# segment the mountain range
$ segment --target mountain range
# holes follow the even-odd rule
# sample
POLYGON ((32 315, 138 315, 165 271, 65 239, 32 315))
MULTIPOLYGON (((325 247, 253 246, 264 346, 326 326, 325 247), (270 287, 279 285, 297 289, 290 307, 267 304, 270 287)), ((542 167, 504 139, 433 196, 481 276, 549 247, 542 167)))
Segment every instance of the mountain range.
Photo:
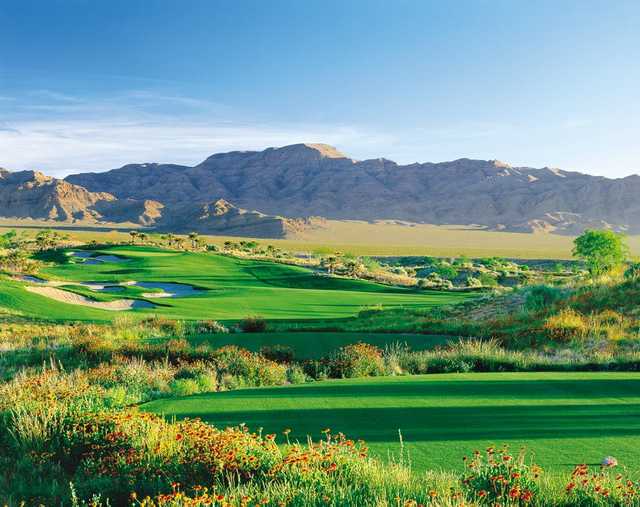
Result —
POLYGON ((309 226, 315 217, 339 220, 391 220, 435 224, 477 225, 492 230, 576 234, 587 228, 605 228, 632 233, 640 232, 640 176, 613 179, 550 168, 513 167, 503 162, 463 159, 448 162, 401 165, 383 158, 357 161, 324 144, 298 144, 262 151, 237 151, 212 155, 196 166, 151 163, 126 165, 106 172, 73 174, 62 180, 46 176, 36 171, 11 172, 0 169, 0 216, 68 222, 127 223, 180 232, 195 230, 204 233, 265 237, 281 237, 309 226))

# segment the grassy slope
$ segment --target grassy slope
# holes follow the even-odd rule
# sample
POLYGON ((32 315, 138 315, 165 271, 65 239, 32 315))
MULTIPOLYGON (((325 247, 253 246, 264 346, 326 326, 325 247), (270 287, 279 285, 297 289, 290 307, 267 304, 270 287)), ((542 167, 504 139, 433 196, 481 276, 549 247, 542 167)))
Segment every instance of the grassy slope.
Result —
POLYGON ((309 435, 320 439, 320 431, 327 427, 367 441, 373 452, 383 457, 399 451, 398 430, 401 430, 411 459, 416 468, 461 468, 463 455, 492 444, 509 443, 515 452, 523 445, 535 453, 536 460, 546 468, 568 468, 583 461, 598 464, 605 455, 613 455, 624 465, 636 465, 640 456, 640 373, 503 373, 499 374, 456 374, 329 381, 286 387, 250 389, 151 402, 143 409, 177 417, 199 417, 220 427, 246 422, 252 428, 263 427, 266 432, 280 432, 287 427, 293 429, 292 437, 303 440, 309 435))
MULTIPOLYGON (((129 262, 86 265, 79 263, 58 264, 43 271, 44 277, 74 281, 124 281, 128 280, 187 283, 206 290, 203 294, 184 298, 152 300, 158 307, 148 310, 136 310, 137 313, 155 314, 178 319, 237 319, 256 314, 272 319, 305 319, 350 317, 364 307, 379 304, 388 307, 427 308, 433 306, 454 303, 474 296, 470 294, 432 292, 393 288, 370 282, 318 276, 308 269, 261 261, 243 260, 215 254, 172 252, 150 247, 113 247, 100 252, 128 257, 129 262)), ((57 303, 47 298, 26 292, 13 282, 1 282, 0 303, 5 307, 36 317, 109 320, 119 313, 85 308, 81 306, 57 303)), ((102 295, 101 299, 115 299, 118 295, 102 295)))

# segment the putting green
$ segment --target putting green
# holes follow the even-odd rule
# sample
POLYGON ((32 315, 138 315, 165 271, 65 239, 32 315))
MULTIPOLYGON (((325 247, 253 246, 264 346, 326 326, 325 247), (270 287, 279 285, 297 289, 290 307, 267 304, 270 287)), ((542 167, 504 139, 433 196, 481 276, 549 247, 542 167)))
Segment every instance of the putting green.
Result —
POLYGON ((144 405, 142 409, 176 417, 198 417, 220 427, 242 423, 276 433, 291 427, 293 439, 305 440, 307 435, 320 438, 322 428, 329 428, 366 441, 374 453, 382 457, 399 454, 398 433, 400 429, 413 466, 418 470, 429 468, 461 469, 463 455, 490 445, 508 444, 516 453, 523 445, 535 454, 535 460, 545 468, 567 469, 578 463, 599 463, 604 456, 614 455, 622 465, 633 466, 640 462, 640 373, 511 373, 489 374, 471 373, 326 381, 295 386, 250 389, 155 401, 144 405))
MULTIPOLYGON (((43 277, 72 282, 124 282, 128 281, 165 282, 188 284, 204 291, 188 297, 146 299, 157 306, 153 308, 130 310, 126 313, 146 315, 154 314, 177 319, 240 319, 250 315, 260 315, 269 319, 311 319, 351 317, 363 308, 373 305, 388 307, 426 308, 459 302, 474 296, 467 293, 448 293, 397 288, 365 281, 322 276, 309 269, 264 261, 246 260, 210 253, 174 252, 151 247, 119 246, 99 250, 96 254, 122 257, 127 262, 102 262, 86 264, 59 254, 55 259, 59 262, 41 271, 43 277)), ((56 301, 43 295, 26 292, 21 282, 2 280, 0 284, 0 305, 28 316, 58 320, 112 320, 118 313, 56 301)), ((96 292, 91 296, 100 301, 111 301, 126 297, 144 299, 136 288, 126 288, 121 293, 96 292)), ((81 294, 88 295, 86 287, 81 294)))

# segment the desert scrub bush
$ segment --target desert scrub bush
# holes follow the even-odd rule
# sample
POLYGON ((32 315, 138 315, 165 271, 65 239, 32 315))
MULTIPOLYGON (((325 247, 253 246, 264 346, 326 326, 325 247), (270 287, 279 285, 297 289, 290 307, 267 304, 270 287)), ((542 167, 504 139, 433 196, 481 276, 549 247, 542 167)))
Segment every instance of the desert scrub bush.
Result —
POLYGON ((144 320, 140 323, 142 325, 159 332, 163 334, 179 338, 185 336, 187 330, 187 326, 184 321, 180 320, 168 319, 164 317, 156 316, 144 320))
POLYGON ((286 373, 287 369, 285 365, 282 365, 263 357, 259 354, 234 346, 226 346, 212 352, 212 356, 215 360, 218 368, 218 373, 221 377, 230 376, 235 378, 241 385, 248 386, 282 385, 286 383, 287 379, 286 373))
POLYGON ((375 346, 360 342, 359 343, 347 345, 342 347, 328 359, 330 376, 336 378, 347 378, 385 375, 385 367, 382 350, 375 346))
POLYGON ((491 275, 491 274, 484 272, 483 272, 478 275, 478 278, 482 286, 487 287, 494 287, 498 286, 498 281, 496 277, 491 275))
POLYGON ((288 366, 286 374, 287 376, 287 381, 291 384, 301 384, 307 382, 308 379, 302 366, 295 364, 293 364, 288 366))
POLYGON ((399 354, 399 362, 401 370, 410 374, 443 373, 460 373, 474 371, 482 372, 523 371, 539 368, 544 369, 548 368, 545 358, 534 353, 526 353, 515 351, 510 351, 502 348, 496 340, 483 340, 461 339, 457 342, 452 343, 443 348, 425 351, 409 351, 399 354))
POLYGON ((576 311, 571 308, 563 308, 556 314, 549 316, 544 323, 543 328, 551 339, 562 341, 567 341, 579 338, 584 338, 589 331, 588 320, 585 316, 576 311))
POLYGON ((462 485, 468 496, 476 505, 503 505, 516 506, 536 503, 539 492, 538 479, 542 471, 540 467, 534 464, 526 465, 524 451, 514 457, 506 447, 498 449, 489 446, 484 454, 476 450, 470 459, 464 458, 466 465, 466 470, 461 480, 462 485))
POLYGON ((126 403, 138 403, 153 399, 169 391, 169 384, 173 379, 176 373, 176 368, 169 363, 160 361, 148 362, 140 358, 116 357, 113 362, 108 364, 104 363, 95 368, 87 370, 87 374, 91 382, 108 389, 118 387, 126 390, 126 403))
POLYGON ((275 345, 263 346, 260 350, 260 354, 264 357, 270 360, 275 362, 288 364, 294 361, 295 354, 293 349, 289 346, 274 344, 275 345))
POLYGON ((562 300, 564 292, 560 289, 556 287, 552 287, 544 285, 539 285, 537 286, 533 286, 527 289, 525 301, 525 310, 536 312, 551 308, 560 301, 562 300))
POLYGON ((262 317, 258 316, 248 316, 239 322, 239 327, 243 332, 250 333, 265 332, 267 328, 266 320, 262 317))
POLYGON ((190 332, 194 334, 229 334, 229 329, 219 322, 214 320, 207 320, 205 321, 198 321, 193 324, 190 332))

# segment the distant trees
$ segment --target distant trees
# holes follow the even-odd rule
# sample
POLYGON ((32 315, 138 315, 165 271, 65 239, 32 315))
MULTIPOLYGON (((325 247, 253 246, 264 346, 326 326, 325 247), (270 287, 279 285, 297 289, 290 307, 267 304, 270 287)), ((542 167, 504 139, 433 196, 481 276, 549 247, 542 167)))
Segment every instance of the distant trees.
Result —
POLYGON ((573 255, 577 258, 581 259, 586 265, 591 275, 595 277, 605 273, 610 270, 621 265, 626 259, 628 255, 628 249, 625 236, 609 230, 587 230, 574 240, 574 244, 573 255))
POLYGON ((59 246, 61 242, 68 239, 68 237, 50 229, 46 229, 40 231, 36 234, 35 239, 36 248, 40 251, 49 250, 47 249, 55 248, 59 246))
POLYGON ((134 230, 130 231, 129 232, 130 238, 130 242, 132 245, 136 243, 136 239, 138 236, 138 232, 134 230))

